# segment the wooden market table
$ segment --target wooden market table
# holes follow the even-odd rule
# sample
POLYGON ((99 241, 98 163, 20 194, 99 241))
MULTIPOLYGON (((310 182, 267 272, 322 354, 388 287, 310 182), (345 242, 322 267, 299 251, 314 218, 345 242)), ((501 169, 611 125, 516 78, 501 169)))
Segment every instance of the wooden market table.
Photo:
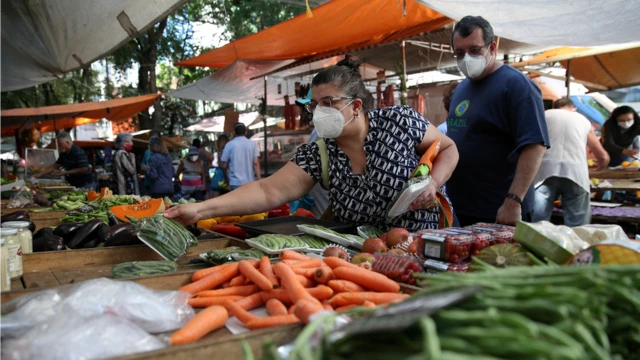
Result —
POLYGON ((596 187, 592 186, 591 189, 592 192, 617 191, 628 191, 633 192, 640 191, 640 179, 616 179, 608 181, 611 186, 596 187))
POLYGON ((589 170, 589 178, 606 179, 640 179, 640 171, 630 171, 619 169, 613 170, 613 169, 598 171, 589 170))
MULTIPOLYGON (((617 224, 618 223, 623 223, 636 224, 640 223, 640 207, 624 206, 609 208, 593 206, 591 207, 592 213, 591 220, 617 224)), ((563 218, 562 209, 554 208, 552 215, 552 217, 559 218, 563 218)))

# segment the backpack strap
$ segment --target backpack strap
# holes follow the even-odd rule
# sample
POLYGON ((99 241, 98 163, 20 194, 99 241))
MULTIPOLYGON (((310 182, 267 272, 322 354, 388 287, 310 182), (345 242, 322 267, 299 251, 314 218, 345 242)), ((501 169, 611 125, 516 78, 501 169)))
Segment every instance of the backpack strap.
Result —
POLYGON ((321 181, 322 179, 321 185, 325 190, 329 190, 329 159, 326 144, 323 139, 320 139, 316 141, 317 146, 318 144, 320 154, 321 162, 321 181))

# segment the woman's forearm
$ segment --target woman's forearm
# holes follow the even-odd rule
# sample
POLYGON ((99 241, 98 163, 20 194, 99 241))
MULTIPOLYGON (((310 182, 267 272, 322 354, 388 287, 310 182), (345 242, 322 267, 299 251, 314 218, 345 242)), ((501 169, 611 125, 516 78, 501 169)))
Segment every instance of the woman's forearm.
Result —
POLYGON ((436 183, 438 187, 442 186, 450 177, 452 173, 457 165, 459 159, 459 155, 455 143, 451 142, 447 147, 442 149, 434 161, 433 168, 431 172, 431 177, 436 183))
POLYGON ((253 214, 267 211, 290 201, 298 199, 307 193, 314 185, 313 180, 295 164, 290 163, 275 174, 267 178, 245 184, 240 188, 221 196, 211 199, 199 204, 199 219, 205 219, 214 217, 253 214))

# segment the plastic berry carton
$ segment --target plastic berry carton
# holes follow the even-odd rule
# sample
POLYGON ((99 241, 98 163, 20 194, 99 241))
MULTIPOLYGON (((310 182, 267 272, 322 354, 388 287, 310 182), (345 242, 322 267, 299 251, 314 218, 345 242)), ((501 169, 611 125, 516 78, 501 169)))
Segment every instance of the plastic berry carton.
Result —
POLYGON ((515 227, 507 225, 492 223, 478 223, 474 225, 480 227, 484 228, 488 228, 493 229, 499 231, 505 231, 509 232, 513 234, 515 233, 515 227))
POLYGON ((444 272, 453 272, 466 273, 470 265, 470 262, 449 263, 431 259, 427 259, 424 263, 424 267, 425 273, 430 274, 436 274, 444 272))
POLYGON ((465 235, 471 236, 471 240, 470 255, 473 256, 477 254, 482 250, 494 244, 490 243, 495 240, 493 236, 488 232, 474 231, 466 229, 456 228, 448 228, 447 231, 465 235))
POLYGON ((491 238, 489 241, 489 246, 502 243, 514 243, 514 233, 509 230, 509 226, 494 224, 479 223, 475 225, 466 227, 465 230, 471 231, 475 234, 483 233, 488 234, 491 238), (490 227, 485 225, 495 225, 494 227, 490 227), (482 227, 481 224, 485 224, 482 227))
POLYGON ((422 230, 416 233, 420 235, 416 241, 418 241, 418 246, 424 257, 453 263, 465 260, 470 256, 472 237, 466 234, 462 234, 445 230, 422 230))
POLYGON ((411 285, 416 285, 416 280, 413 275, 415 273, 420 273, 424 271, 421 262, 417 258, 410 256, 395 255, 382 253, 375 253, 372 268, 373 271, 380 273, 395 281, 396 281, 411 285))

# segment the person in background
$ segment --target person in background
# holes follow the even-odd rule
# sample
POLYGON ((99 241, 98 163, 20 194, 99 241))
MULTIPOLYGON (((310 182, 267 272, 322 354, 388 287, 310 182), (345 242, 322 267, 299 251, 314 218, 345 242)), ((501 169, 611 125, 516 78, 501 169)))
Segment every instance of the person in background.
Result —
POLYGON ((591 215, 590 198, 591 193, 588 169, 586 148, 589 147, 597 159, 598 165, 597 170, 606 169, 609 162, 609 156, 598 140, 588 119, 576 112, 576 108, 571 99, 563 98, 554 102, 554 109, 547 110, 545 114, 551 147, 545 152, 540 168, 534 181, 534 185, 536 189, 533 221, 550 220, 555 200, 561 197, 564 220, 564 225, 571 227, 589 224, 591 215))
POLYGON ((626 161, 630 162, 638 159, 638 155, 640 150, 640 118, 634 109, 628 106, 621 106, 614 109, 609 118, 602 127, 602 139, 603 145, 611 157, 610 166, 618 166, 626 161))
MULTIPOLYGON (((370 109, 369 95, 359 70, 361 62, 355 57, 348 55, 343 60, 320 71, 312 80, 312 100, 306 104, 307 111, 312 112, 315 129, 326 145, 328 158, 327 170, 329 179, 329 200, 331 212, 335 221, 357 225, 375 225, 385 232, 394 227, 401 227, 411 231, 437 228, 440 220, 440 210, 429 207, 435 202, 439 185, 446 182, 457 163, 458 157, 455 144, 433 126, 419 113, 409 106, 395 106, 379 109, 370 109), (409 206, 409 211, 389 221, 386 214, 389 204, 399 195, 422 156, 438 140, 440 145, 440 151, 433 164, 430 184, 409 206)), ((322 165, 320 149, 317 143, 299 145, 291 161, 271 176, 244 185, 241 191, 235 191, 199 204, 190 204, 173 207, 164 213, 165 217, 175 219, 183 224, 192 224, 199 220, 223 215, 235 215, 259 213, 298 199, 308 193, 316 183, 322 181, 322 165)))
POLYGON ((211 183, 211 179, 209 173, 209 171, 212 166, 214 158, 213 154, 208 151, 203 147, 202 148, 202 143, 200 139, 194 139, 192 142, 192 146, 196 147, 199 151, 199 159, 203 162, 205 174, 205 184, 206 190, 205 199, 212 197, 211 183))
POLYGON ((113 158, 113 162, 115 167, 117 185, 118 195, 134 195, 139 194, 135 177, 137 173, 136 170, 135 156, 131 151, 133 148, 133 138, 131 134, 127 133, 121 133, 117 135, 115 143, 116 152, 113 158))
MULTIPOLYGON (((455 81, 457 82, 453 82, 447 86, 443 92, 443 105, 447 113, 450 111, 450 107, 451 99, 456 87, 458 86, 459 82, 455 81)), ((442 133, 446 135, 447 133, 447 122, 445 118, 445 121, 436 127, 442 132, 442 133)))
POLYGON ((59 157, 55 163, 43 169, 40 173, 33 175, 33 178, 36 179, 52 172, 57 176, 65 176, 67 182, 72 186, 86 190, 95 190, 95 182, 89 166, 88 158, 84 151, 74 144, 68 132, 61 131, 56 137, 58 143, 59 157), (57 169, 62 166, 64 170, 58 171, 57 169))
POLYGON ((175 172, 172 162, 172 160, 164 143, 158 136, 150 139, 149 144, 149 148, 152 154, 148 162, 149 169, 147 175, 151 184, 150 189, 150 193, 153 198, 161 198, 168 197, 173 200, 174 192, 173 179, 175 172))
POLYGON ((531 221, 534 205, 534 191, 532 184, 549 143, 541 91, 529 78, 516 69, 497 60, 498 49, 491 25, 483 17, 465 16, 455 26, 452 32, 452 49, 459 68, 466 77, 456 88, 451 100, 451 106, 447 119, 447 134, 456 144, 461 158, 447 185, 447 189, 461 225, 466 226, 481 222, 495 222, 514 226, 518 220, 531 221))
MULTIPOLYGON (((152 152, 149 147, 145 152, 141 161, 141 168, 142 172, 148 175, 149 169, 149 160, 152 154, 152 152)), ((151 182, 149 178, 145 174, 143 185, 144 195, 149 195, 151 192, 151 182)), ((160 132, 153 130, 149 132, 149 145, 153 138, 161 138, 160 132)))
POLYGON ((221 167, 223 170, 225 178, 230 187, 231 191, 247 183, 261 178, 259 159, 260 153, 255 143, 246 137, 247 129, 243 123, 237 123, 234 127, 235 137, 225 147, 221 157, 221 167))
POLYGON ((186 156, 181 161, 175 175, 178 179, 182 173, 181 187, 183 195, 189 195, 198 201, 204 200, 204 193, 206 188, 205 181, 204 165, 199 158, 199 151, 195 146, 191 146, 186 156))

